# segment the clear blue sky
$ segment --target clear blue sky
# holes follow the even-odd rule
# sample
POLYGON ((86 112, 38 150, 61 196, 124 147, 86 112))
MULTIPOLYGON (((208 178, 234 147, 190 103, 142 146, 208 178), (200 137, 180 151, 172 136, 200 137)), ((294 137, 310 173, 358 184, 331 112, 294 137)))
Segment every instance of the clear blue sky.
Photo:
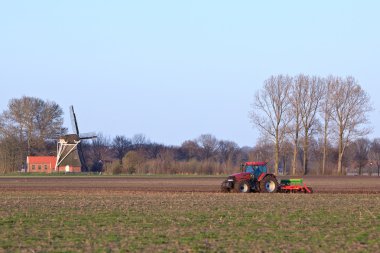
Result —
POLYGON ((374 132, 371 136, 380 136, 379 92, 380 88, 380 1, 203 1, 94 1, 12 1, 0 1, 0 111, 5 110, 9 99, 27 95, 55 101, 66 111, 65 124, 69 128, 68 108, 72 103, 77 111, 81 132, 97 131, 111 136, 122 134, 129 137, 137 133, 143 133, 153 141, 166 144, 180 145, 184 140, 193 139, 204 133, 211 133, 219 139, 233 140, 240 145, 254 145, 259 133, 252 128, 248 115, 254 94, 262 85, 264 80, 271 75, 280 73, 294 75, 300 73, 324 76, 329 74, 355 76, 371 96, 375 111, 370 115, 374 132))

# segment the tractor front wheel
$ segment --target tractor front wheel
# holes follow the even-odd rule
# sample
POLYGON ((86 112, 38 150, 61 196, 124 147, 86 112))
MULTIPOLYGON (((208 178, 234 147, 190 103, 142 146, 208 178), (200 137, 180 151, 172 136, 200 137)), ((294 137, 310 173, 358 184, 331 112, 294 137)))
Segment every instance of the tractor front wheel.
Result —
POLYGON ((278 181, 272 176, 266 176, 260 183, 260 191, 263 193, 274 193, 278 191, 278 181))
POLYGON ((225 185, 227 185, 227 180, 225 180, 221 185, 221 192, 226 193, 230 192, 230 188, 229 188, 225 185))
POLYGON ((247 193, 251 192, 251 186, 249 182, 250 181, 243 181, 239 182, 236 182, 234 186, 234 191, 238 193, 247 193))

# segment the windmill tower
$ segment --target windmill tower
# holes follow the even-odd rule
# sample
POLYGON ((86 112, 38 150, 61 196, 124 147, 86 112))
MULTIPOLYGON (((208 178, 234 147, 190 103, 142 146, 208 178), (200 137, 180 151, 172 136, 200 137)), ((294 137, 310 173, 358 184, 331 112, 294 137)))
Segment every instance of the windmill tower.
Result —
POLYGON ((73 106, 70 106, 70 114, 72 126, 74 133, 66 135, 60 137, 57 143, 57 154, 55 170, 61 171, 69 172, 76 171, 72 168, 80 168, 80 171, 84 172, 89 171, 85 159, 83 152, 82 144, 82 140, 91 139, 97 138, 96 137, 95 133, 80 134, 78 125, 76 117, 73 106))

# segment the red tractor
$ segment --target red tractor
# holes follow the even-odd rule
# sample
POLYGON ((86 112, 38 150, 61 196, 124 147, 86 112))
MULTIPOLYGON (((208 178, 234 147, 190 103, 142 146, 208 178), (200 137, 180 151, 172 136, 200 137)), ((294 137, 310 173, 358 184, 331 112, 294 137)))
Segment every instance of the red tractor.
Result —
POLYGON ((291 179, 281 180, 281 183, 279 183, 275 175, 270 173, 268 173, 267 164, 266 162, 247 162, 244 164, 242 164, 242 172, 230 175, 226 180, 222 182, 221 188, 222 192, 235 192, 239 193, 260 192, 264 193, 287 192, 295 192, 312 193, 312 189, 304 184, 302 179, 291 179))

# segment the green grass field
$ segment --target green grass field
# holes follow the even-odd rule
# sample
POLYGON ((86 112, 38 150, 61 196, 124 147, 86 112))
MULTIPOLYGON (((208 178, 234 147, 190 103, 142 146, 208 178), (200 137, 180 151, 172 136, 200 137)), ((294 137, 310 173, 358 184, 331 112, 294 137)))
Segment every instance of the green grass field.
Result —
POLYGON ((0 192, 0 252, 143 252, 287 252, 380 252, 380 196, 376 194, 315 194, 311 195, 295 194, 246 194, 196 193, 158 193, 111 191, 104 190, 94 193, 82 191, 78 192, 72 191, 63 192, 55 191, 22 191, 0 192))

